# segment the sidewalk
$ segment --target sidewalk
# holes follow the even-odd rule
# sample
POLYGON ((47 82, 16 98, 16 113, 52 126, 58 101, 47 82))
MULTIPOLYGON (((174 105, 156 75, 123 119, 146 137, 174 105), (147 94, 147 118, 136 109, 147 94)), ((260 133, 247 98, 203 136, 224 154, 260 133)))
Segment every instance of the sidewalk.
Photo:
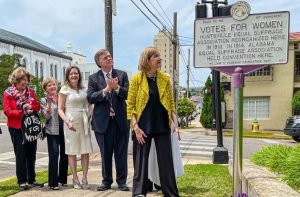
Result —
MULTIPOLYGON (((131 191, 125 192, 123 191, 119 191, 115 182, 113 183, 112 188, 106 191, 97 191, 97 187, 100 183, 102 179, 101 174, 100 157, 99 153, 90 156, 90 167, 88 175, 88 179, 90 186, 90 190, 79 190, 73 189, 72 184, 72 176, 68 177, 68 187, 60 187, 60 190, 55 191, 48 188, 47 183, 44 188, 33 188, 29 190, 20 192, 11 196, 18 197, 30 197, 34 196, 45 197, 70 197, 68 196, 77 197, 75 196, 81 197, 86 196, 93 197, 95 196, 100 197, 104 196, 115 197, 131 197, 132 195, 131 191)), ((133 168, 132 155, 128 155, 128 174, 127 183, 131 190, 132 188, 133 172, 133 168)), ((190 158, 186 159, 183 159, 183 164, 211 163, 211 160, 207 158, 199 159, 195 159, 190 158)), ((162 194, 153 192, 146 195, 150 197, 158 196, 162 196, 162 194)), ((79 178, 81 181, 82 172, 79 172, 79 178)), ((115 172, 113 169, 113 173, 115 177, 115 172)))

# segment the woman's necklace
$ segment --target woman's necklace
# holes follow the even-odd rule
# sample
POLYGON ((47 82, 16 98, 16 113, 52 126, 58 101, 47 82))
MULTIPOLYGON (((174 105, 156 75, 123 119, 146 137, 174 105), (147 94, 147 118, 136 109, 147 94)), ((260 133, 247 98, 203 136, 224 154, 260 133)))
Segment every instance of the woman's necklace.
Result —
POLYGON ((150 73, 148 73, 146 76, 147 76, 148 78, 155 82, 156 81, 156 74, 152 74, 150 75, 150 73), (150 75, 150 76, 149 76, 150 75), (151 75, 152 75, 152 76, 151 75), (154 76, 153 76, 154 75, 154 76))
POLYGON ((148 78, 155 82, 156 81, 156 77, 154 75, 153 77, 147 76, 148 78))

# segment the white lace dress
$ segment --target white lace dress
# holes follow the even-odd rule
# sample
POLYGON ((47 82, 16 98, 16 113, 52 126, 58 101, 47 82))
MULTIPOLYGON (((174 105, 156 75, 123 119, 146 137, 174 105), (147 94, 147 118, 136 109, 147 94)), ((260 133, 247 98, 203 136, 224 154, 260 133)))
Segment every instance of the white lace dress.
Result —
POLYGON ((77 155, 89 153, 92 153, 93 149, 92 148, 90 128, 88 120, 88 116, 87 109, 88 103, 86 98, 87 92, 86 94, 86 89, 82 89, 77 92, 77 91, 73 89, 66 86, 63 86, 60 91, 60 93, 66 95, 65 112, 66 116, 71 122, 76 130, 75 132, 69 129, 65 123, 64 125, 65 147, 65 151, 67 155, 77 155))

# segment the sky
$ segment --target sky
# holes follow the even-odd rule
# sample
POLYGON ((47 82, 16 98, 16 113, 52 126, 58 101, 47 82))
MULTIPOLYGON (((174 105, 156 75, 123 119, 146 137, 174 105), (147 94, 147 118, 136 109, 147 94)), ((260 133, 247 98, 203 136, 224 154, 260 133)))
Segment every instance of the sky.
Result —
MULTIPOLYGON (((93 62, 93 58, 96 51, 105 47, 104 32, 104 0, 98 0, 4 0, 0 0, 0 28, 28 37, 49 47, 57 51, 64 51, 68 42, 71 42, 73 46, 73 51, 77 52, 81 47, 83 54, 87 56, 88 62, 93 62)), ((137 67, 140 54, 144 48, 153 45, 153 38, 159 31, 134 5, 130 0, 117 0, 117 16, 113 16, 113 34, 114 56, 114 64, 116 68, 122 69, 130 71, 134 74, 138 72, 137 67)), ((158 16, 163 23, 167 23, 168 20, 162 11, 163 10, 171 21, 173 21, 173 13, 177 11, 178 19, 177 29, 179 36, 183 36, 180 41, 181 45, 188 44, 192 44, 193 33, 194 29, 195 6, 197 1, 185 0, 143 0, 146 5, 158 16), (157 14, 156 10, 152 7, 151 2, 164 18, 164 20, 157 14), (157 1, 161 4, 162 10, 157 3, 157 1)), ((281 11, 290 11, 290 32, 300 32, 300 0, 247 0, 251 7, 251 13, 259 13, 281 11)), ((202 87, 210 73, 210 69, 204 68, 194 68, 191 65, 191 74, 192 72, 190 87, 202 87)), ((181 86, 186 86, 186 64, 181 55, 179 74, 181 86)), ((155 20, 142 4, 140 0, 132 0, 157 24, 161 28, 160 23, 155 20)), ((182 46, 182 50, 186 60, 189 46, 182 46)), ((235 3, 235 0, 228 0, 229 5, 235 3)), ((191 64, 192 62, 192 47, 191 49, 191 64)), ((209 16, 211 16, 210 7, 209 9, 209 16)))

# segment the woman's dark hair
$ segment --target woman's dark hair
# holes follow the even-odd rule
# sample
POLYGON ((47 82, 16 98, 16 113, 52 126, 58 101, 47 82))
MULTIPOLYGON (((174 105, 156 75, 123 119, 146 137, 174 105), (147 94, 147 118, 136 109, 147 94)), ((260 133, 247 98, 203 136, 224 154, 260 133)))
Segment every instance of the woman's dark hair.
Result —
POLYGON ((84 88, 82 84, 82 78, 80 70, 78 67, 73 65, 73 66, 66 67, 68 68, 66 70, 64 84, 67 86, 72 88, 72 87, 69 80, 69 76, 72 69, 74 68, 78 71, 79 77, 78 83, 77 85, 79 89, 80 89, 84 88))

